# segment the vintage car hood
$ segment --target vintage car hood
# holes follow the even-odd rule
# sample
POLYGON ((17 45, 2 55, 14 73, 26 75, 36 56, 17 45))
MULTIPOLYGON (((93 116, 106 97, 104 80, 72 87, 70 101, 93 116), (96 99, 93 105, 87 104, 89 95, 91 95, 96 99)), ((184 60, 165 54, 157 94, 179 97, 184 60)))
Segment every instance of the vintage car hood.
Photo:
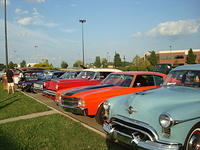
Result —
POLYGON ((146 116, 145 118, 156 118, 152 115, 154 114, 154 115, 158 113, 160 116, 160 113, 167 112, 177 108, 177 105, 181 106, 182 105, 189 104, 195 102, 199 102, 200 100, 200 88, 180 87, 182 86, 178 87, 177 86, 175 87, 163 87, 158 89, 141 92, 136 93, 138 94, 131 95, 126 99, 127 103, 126 102, 126 106, 120 106, 124 108, 120 108, 121 110, 125 110, 124 115, 127 115, 137 119, 144 118, 144 116, 146 116), (130 105, 131 106, 135 109, 135 113, 130 115, 127 110, 127 109, 130 105))
POLYGON ((50 90, 56 91, 67 88, 74 87, 91 85, 95 85, 100 83, 102 81, 96 80, 80 79, 70 79, 66 80, 61 80, 55 81, 51 81, 48 87, 46 88, 50 90))
POLYGON ((125 94, 133 93, 141 90, 138 88, 134 88, 118 86, 114 86, 111 84, 107 84, 109 85, 98 85, 86 87, 81 88, 77 89, 75 89, 65 94, 66 96, 70 96, 87 100, 88 99, 95 99, 100 98, 105 100, 111 97, 117 96, 125 94))
POLYGON ((30 85, 38 81, 39 80, 32 80, 28 81, 19 81, 18 85, 19 84, 29 84, 30 85))

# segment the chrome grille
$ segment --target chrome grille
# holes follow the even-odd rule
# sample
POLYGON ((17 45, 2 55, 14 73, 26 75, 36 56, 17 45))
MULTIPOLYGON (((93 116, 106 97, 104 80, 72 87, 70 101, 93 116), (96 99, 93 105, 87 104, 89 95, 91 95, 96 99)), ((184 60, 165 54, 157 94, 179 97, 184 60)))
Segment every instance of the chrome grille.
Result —
POLYGON ((130 120, 130 119, 122 117, 114 117, 112 118, 110 123, 114 129, 115 130, 120 132, 128 136, 128 137, 132 137, 134 136, 142 140, 143 141, 153 141, 157 139, 158 139, 158 137, 155 131, 152 129, 146 124, 139 122, 130 120))
POLYGON ((79 99, 78 98, 70 97, 63 97, 62 95, 61 100, 63 105, 74 106, 78 106, 78 101, 79 99))

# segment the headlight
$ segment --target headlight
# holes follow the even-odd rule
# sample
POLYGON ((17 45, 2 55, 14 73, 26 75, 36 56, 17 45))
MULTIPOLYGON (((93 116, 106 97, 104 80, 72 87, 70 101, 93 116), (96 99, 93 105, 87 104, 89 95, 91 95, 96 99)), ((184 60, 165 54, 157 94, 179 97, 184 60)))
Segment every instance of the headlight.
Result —
POLYGON ((56 88, 57 91, 59 86, 58 85, 58 83, 55 88, 56 88))
POLYGON ((57 92, 56 93, 56 98, 54 99, 58 100, 61 100, 61 93, 57 92))
POLYGON ((166 113, 167 114, 161 114, 159 118, 159 121, 160 125, 164 128, 169 128, 174 125, 174 121, 170 115, 166 113))
POLYGON ((78 99, 78 107, 84 107, 85 105, 85 101, 80 99, 79 101, 78 99))
POLYGON ((106 101, 106 102, 103 103, 103 108, 104 106, 105 111, 109 111, 110 107, 110 103, 106 101))

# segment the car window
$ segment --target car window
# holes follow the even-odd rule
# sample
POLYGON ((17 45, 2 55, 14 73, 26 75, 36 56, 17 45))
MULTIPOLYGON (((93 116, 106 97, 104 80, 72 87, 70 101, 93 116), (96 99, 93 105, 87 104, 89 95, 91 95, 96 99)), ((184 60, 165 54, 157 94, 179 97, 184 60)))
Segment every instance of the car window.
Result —
POLYGON ((111 72, 98 72, 95 77, 94 79, 97 80, 102 80, 106 78, 111 72))
POLYGON ((153 75, 137 75, 134 83, 133 87, 137 87, 150 86, 154 86, 155 84, 154 85, 154 80, 153 75))
POLYGON ((159 86, 163 84, 163 77, 154 75, 155 85, 159 86))

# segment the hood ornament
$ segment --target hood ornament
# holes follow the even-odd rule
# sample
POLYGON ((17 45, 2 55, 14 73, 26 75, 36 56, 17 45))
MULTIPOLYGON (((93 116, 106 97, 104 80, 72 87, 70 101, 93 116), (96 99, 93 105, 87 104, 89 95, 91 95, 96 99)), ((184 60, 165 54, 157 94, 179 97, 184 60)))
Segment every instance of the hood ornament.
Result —
POLYGON ((129 106, 128 109, 127 109, 129 114, 131 114, 137 111, 131 106, 129 106))

